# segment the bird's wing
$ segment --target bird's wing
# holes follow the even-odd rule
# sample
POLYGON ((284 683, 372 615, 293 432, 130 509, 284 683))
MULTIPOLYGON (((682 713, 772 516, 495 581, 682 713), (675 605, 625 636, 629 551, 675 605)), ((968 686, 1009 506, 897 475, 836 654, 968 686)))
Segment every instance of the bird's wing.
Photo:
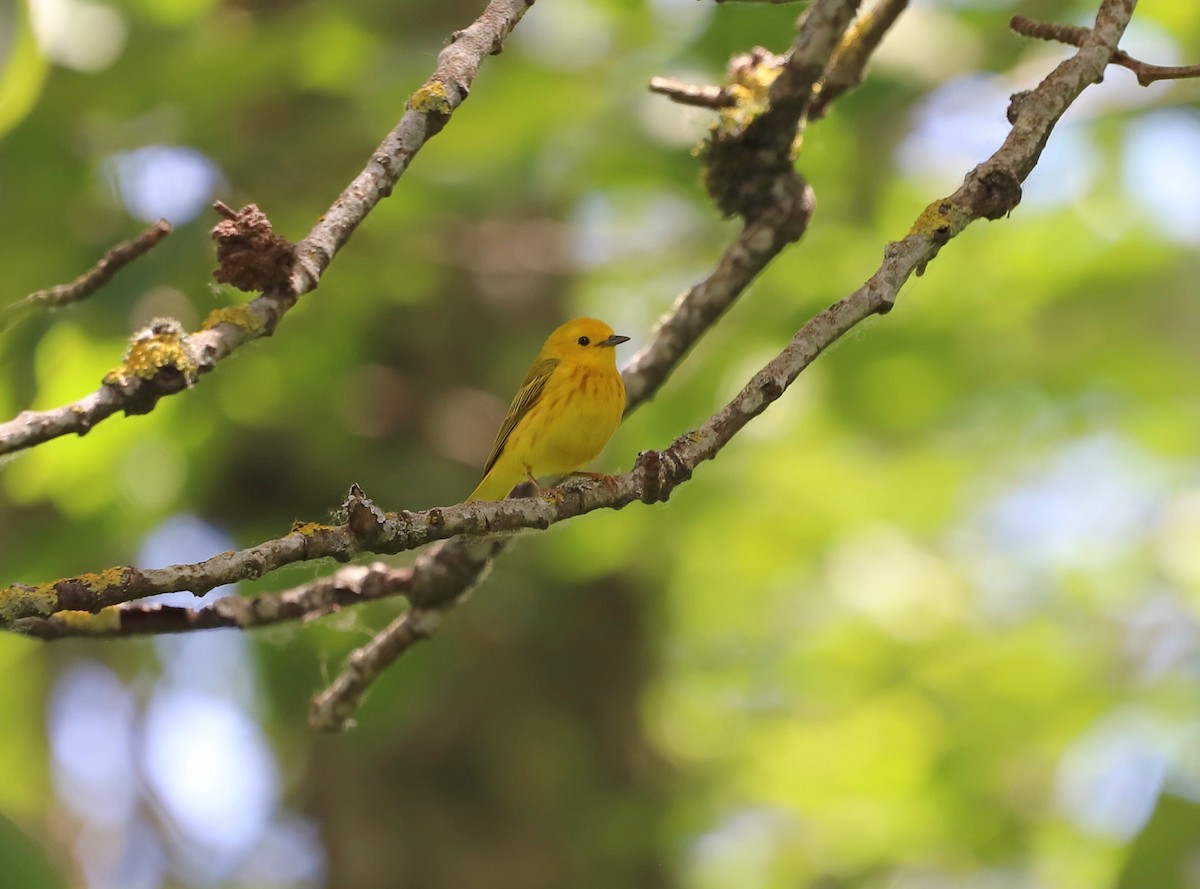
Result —
POLYGON ((560 362, 558 358, 545 358, 535 362, 529 371, 521 387, 510 406, 507 414, 498 432, 483 472, 484 477, 492 469, 512 432, 520 421, 535 406, 542 396, 549 378, 554 369, 560 362))

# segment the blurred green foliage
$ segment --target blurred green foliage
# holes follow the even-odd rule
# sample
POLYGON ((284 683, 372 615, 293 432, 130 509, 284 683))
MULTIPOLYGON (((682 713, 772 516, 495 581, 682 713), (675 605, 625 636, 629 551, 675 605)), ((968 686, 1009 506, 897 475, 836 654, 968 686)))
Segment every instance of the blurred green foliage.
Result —
MULTIPOLYGON (((278 754, 286 804, 317 823, 331 887, 586 887, 1196 887, 1200 669, 1200 208, 1170 202, 1196 179, 1155 184, 1134 136, 1166 122, 1196 136, 1177 145, 1185 166, 1200 152, 1200 86, 1188 80, 1141 89, 1115 68, 1066 117, 1011 219, 973 226, 906 287, 894 312, 853 332, 665 505, 584 517, 515 544, 437 639, 410 654, 379 683, 350 736, 314 739, 304 725, 306 701, 345 654, 395 614, 394 602, 253 636, 262 725, 278 754)), ((653 74, 716 82, 731 53, 790 43, 795 7, 669 0, 541 0, 481 73, 469 99, 271 339, 251 344, 147 416, 106 420, 82 439, 59 439, 0 465, 2 582, 33 582, 137 560, 146 535, 173 516, 191 513, 245 546, 330 513, 352 481, 390 510, 453 503, 471 489, 509 395, 546 332, 567 316, 595 313, 642 344, 680 290, 703 275, 735 228, 706 205, 690 151, 707 117, 645 92, 653 74)), ((282 234, 297 240, 361 166, 429 72, 446 37, 479 14, 477 2, 127 0, 102 6, 70 0, 68 24, 30 26, 25 6, 0 10, 0 253, 5 301, 75 276, 151 219, 135 218, 139 148, 188 148, 212 168, 179 167, 159 193, 201 190, 171 237, 85 304, 26 320, 0 339, 0 415, 63 404, 94 390, 135 329, 164 314, 190 325, 245 295, 212 285, 209 199, 259 204, 282 234)), ((883 47, 866 83, 807 131, 799 165, 818 193, 813 225, 692 353, 655 400, 630 416, 601 461, 611 471, 704 421, 814 312, 857 287, 928 202, 948 190, 1002 138, 1006 94, 1030 87, 1070 51, 1010 35, 1010 14, 1084 23, 1095 1, 914 3, 883 47), (932 101, 961 87, 959 105, 932 101)), ((60 674, 75 662, 107 662, 143 703, 161 666, 151 641, 41 643, 0 635, 0 858, 29 870, 22 887, 58 885, 37 861, 45 854, 69 885, 110 885, 83 879, 87 824, 67 805, 48 745, 45 708, 60 674)), ((1125 46, 1154 62, 1200 62, 1200 5, 1142 3, 1125 46)), ((303 566, 268 577, 242 594, 296 585, 333 566, 303 566)), ((189 884, 169 867, 162 886, 189 884)))

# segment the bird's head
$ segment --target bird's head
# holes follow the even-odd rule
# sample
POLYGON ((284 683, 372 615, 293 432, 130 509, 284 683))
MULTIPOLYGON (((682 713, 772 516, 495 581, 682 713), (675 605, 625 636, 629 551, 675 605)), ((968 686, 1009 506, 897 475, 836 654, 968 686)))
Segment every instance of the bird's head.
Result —
POLYGON ((600 320, 589 318, 578 318, 560 325, 548 338, 542 349, 541 356, 578 364, 594 365, 600 367, 615 367, 615 346, 627 341, 629 337, 614 334, 612 328, 600 320))

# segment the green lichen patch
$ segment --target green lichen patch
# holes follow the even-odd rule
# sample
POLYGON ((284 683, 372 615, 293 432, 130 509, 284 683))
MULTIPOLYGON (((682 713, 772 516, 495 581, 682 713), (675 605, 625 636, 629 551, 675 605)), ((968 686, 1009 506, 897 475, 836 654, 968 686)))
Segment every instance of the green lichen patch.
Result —
MULTIPOLYGON (((770 87, 778 77, 783 67, 784 59, 762 50, 758 50, 749 54, 737 57, 731 62, 726 90, 733 100, 732 104, 719 110, 706 144, 738 137, 743 134, 749 125, 767 109, 770 87)), ((705 149, 702 145, 699 151, 703 154, 705 149)))
POLYGON ((428 113, 451 114, 452 108, 445 85, 441 81, 430 79, 413 93, 409 101, 410 106, 415 112, 428 113))
POLYGON ((92 592, 98 593, 125 586, 129 579, 130 569, 123 567, 111 567, 98 572, 86 573, 79 576, 73 580, 92 592))
POLYGON ((209 330, 221 324, 228 324, 253 334, 259 334, 265 329, 266 323, 261 314, 249 310, 249 304, 225 307, 213 310, 206 318, 201 326, 201 330, 209 330))
POLYGON ((947 239, 960 233, 970 221, 970 214, 959 206, 947 199, 939 199, 929 204, 918 217, 908 234, 928 235, 943 239, 947 239))
POLYGON ((95 613, 86 611, 74 610, 58 612, 54 618, 68 628, 84 634, 104 634, 120 630, 121 610, 118 606, 108 606, 95 613))
POLYGON ((22 617, 39 616, 47 616, 53 613, 58 604, 59 598, 53 583, 45 583, 34 586, 17 583, 0 590, 0 624, 8 624, 22 617))
POLYGON ((305 522, 297 521, 292 526, 289 533, 307 537, 311 537, 318 533, 331 530, 335 530, 336 527, 309 521, 305 522))
POLYGON ((103 381, 107 385, 122 387, 129 385, 134 379, 150 380, 166 368, 175 371, 182 376, 186 385, 190 385, 195 379, 199 365, 185 328, 177 320, 160 318, 136 333, 130 342, 123 364, 106 374, 103 381))

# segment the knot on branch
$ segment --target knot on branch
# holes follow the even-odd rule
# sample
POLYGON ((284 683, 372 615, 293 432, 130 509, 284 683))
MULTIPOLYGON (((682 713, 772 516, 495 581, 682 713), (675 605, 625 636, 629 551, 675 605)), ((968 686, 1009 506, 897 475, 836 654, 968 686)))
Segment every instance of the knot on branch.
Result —
POLYGON ((293 268, 295 257, 292 244, 274 232, 269 220, 254 204, 248 205, 235 212, 221 201, 214 203, 214 209, 227 218, 213 227, 210 235, 217 243, 217 257, 219 266, 213 273, 215 280, 248 292, 265 291, 278 286, 284 286, 293 268))
POLYGON ((667 501, 674 488, 691 477, 691 470, 672 448, 663 451, 649 450, 639 453, 634 470, 641 501, 647 504, 667 501))
POLYGON ((995 220, 1006 216, 1019 204, 1022 197, 1021 181, 1013 171, 1006 166, 994 165, 983 168, 978 167, 969 174, 964 185, 970 200, 970 206, 976 215, 991 220, 995 220))
POLYGON ((364 490, 355 482, 351 487, 339 513, 344 514, 345 521, 356 541, 366 546, 381 539, 384 534, 386 522, 386 514, 366 496, 364 490))
POLYGON ((1025 103, 1026 99, 1032 95, 1032 90, 1024 90, 1011 94, 1009 104, 1006 111, 1006 116, 1009 123, 1015 125, 1025 103))

